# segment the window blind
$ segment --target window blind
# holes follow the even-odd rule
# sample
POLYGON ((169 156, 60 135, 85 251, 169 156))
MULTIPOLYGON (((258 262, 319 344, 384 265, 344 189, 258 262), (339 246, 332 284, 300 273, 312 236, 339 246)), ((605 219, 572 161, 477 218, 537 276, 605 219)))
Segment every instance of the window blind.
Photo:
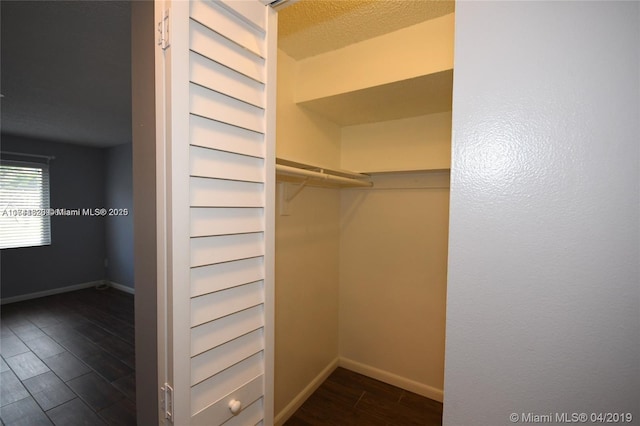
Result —
POLYGON ((50 217, 48 213, 49 206, 49 168, 47 164, 3 160, 0 164, 0 249, 49 245, 51 242, 50 217))

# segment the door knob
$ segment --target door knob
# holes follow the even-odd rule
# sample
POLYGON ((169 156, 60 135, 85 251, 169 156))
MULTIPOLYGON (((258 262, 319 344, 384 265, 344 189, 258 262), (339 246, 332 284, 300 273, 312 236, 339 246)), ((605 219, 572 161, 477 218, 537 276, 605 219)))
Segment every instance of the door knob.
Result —
POLYGON ((230 410, 233 415, 237 415, 241 410, 241 406, 242 406, 241 402, 235 399, 234 399, 229 402, 229 406, 228 404, 230 410))

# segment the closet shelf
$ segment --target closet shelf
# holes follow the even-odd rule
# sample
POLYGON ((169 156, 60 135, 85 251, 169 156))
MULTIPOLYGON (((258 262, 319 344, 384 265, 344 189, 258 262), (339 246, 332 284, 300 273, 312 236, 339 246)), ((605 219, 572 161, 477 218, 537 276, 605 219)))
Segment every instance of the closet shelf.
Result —
POLYGON ((374 185, 367 174, 357 173, 349 171, 336 169, 329 169, 303 163, 296 162, 280 158, 276 158, 276 175, 278 181, 305 183, 306 185, 321 186, 356 187, 370 187, 374 185))
POLYGON ((393 169, 381 170, 383 169, 375 170, 369 170, 362 172, 370 176, 379 175, 402 174, 430 173, 449 173, 451 168, 432 168, 430 169, 393 169))

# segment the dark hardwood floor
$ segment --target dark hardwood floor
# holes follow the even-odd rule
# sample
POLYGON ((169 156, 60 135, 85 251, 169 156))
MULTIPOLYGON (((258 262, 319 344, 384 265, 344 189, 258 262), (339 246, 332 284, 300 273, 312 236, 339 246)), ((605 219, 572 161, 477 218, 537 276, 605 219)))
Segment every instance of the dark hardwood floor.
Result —
POLYGON ((442 404, 424 397, 342 368, 337 368, 329 377, 285 424, 285 426, 323 425, 330 426, 401 426, 418 425, 433 426, 442 424, 442 404))
MULTIPOLYGON (((102 290, 87 289, 73 292, 0 306, 0 418, 3 425, 54 425, 63 426, 86 425, 114 425, 123 426, 136 424, 135 401, 134 296, 112 289, 102 290)), ((285 424, 289 426, 317 425, 326 426, 375 426, 442 425, 442 404, 415 394, 339 367, 285 424)))
POLYGON ((136 425, 135 396, 134 299, 132 295, 114 289, 98 290, 92 288, 0 306, 0 326, 1 330, 0 349, 1 374, 0 387, 0 418, 4 425, 119 425, 136 425))

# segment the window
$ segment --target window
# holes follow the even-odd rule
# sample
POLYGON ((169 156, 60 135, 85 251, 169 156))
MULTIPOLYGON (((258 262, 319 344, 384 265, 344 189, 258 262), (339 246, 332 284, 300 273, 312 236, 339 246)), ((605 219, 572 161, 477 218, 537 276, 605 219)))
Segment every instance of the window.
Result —
POLYGON ((47 164, 32 163, 2 160, 0 164, 0 249, 49 245, 51 241, 49 207, 49 168, 47 164))

